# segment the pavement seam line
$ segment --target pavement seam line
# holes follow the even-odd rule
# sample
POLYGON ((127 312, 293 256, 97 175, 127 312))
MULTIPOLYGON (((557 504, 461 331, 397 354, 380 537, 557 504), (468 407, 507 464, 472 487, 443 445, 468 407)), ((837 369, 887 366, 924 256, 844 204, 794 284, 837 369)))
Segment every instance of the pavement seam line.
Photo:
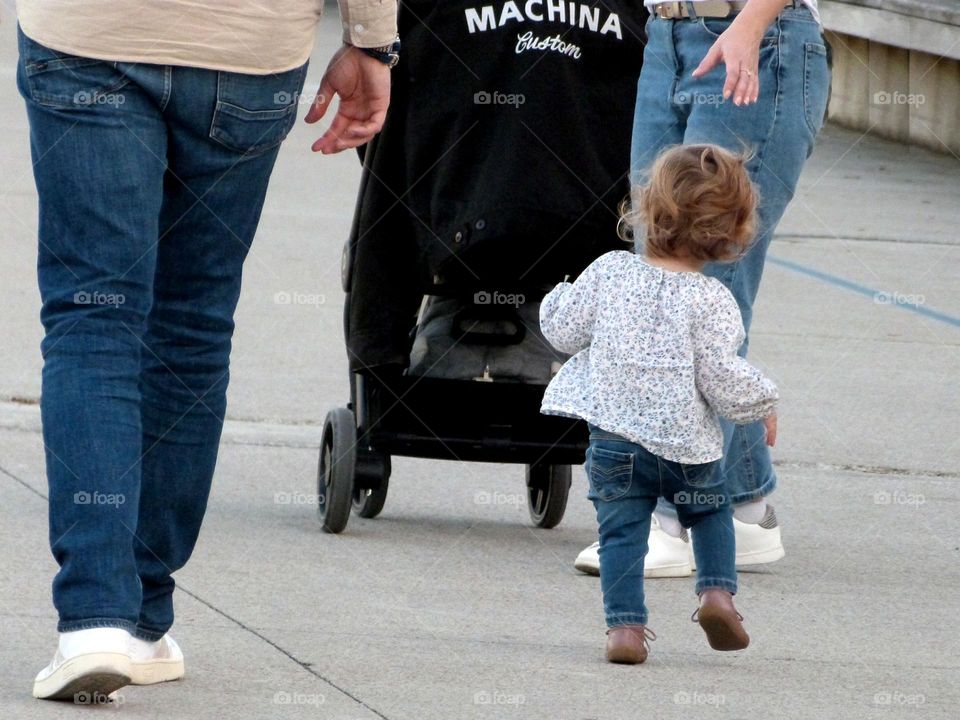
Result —
MULTIPOLYGON (((390 720, 387 716, 348 690, 329 679, 295 656, 277 643, 182 585, 178 583, 174 589, 185 594, 268 645, 295 663, 301 668, 355 702, 377 717, 386 720, 390 720)), ((24 480, 0 465, 0 474, 7 476, 44 501, 48 500, 47 496, 33 487, 24 480)))

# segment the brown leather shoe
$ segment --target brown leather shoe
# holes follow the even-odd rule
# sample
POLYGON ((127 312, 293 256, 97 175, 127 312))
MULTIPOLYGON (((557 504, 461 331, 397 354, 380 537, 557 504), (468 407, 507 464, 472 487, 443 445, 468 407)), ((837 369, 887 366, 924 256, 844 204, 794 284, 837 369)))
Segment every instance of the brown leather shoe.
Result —
POLYGON ((691 619, 701 625, 712 649, 720 651, 731 651, 745 649, 749 644, 750 639, 741 622, 743 618, 734 607, 731 593, 720 589, 707 589, 700 596, 700 606, 691 619))
POLYGON ((607 634, 606 656, 607 662, 625 664, 642 664, 647 658, 648 654, 649 642, 656 639, 656 635, 644 625, 622 625, 608 629, 607 634))

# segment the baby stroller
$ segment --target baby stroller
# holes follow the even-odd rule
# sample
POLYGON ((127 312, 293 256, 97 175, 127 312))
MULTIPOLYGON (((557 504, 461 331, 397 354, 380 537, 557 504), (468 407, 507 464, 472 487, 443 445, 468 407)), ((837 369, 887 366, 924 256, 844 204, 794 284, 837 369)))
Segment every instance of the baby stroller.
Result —
POLYGON ((362 518, 375 518, 385 505, 393 456, 524 464, 530 518, 537 527, 554 528, 564 516, 571 480, 571 464, 582 463, 588 436, 582 421, 539 415, 544 387, 563 359, 542 338, 537 320, 539 299, 560 280, 575 276, 602 252, 624 248, 616 233, 618 205, 628 192, 629 143, 636 83, 642 60, 646 11, 637 0, 617 0, 598 5, 579 2, 474 3, 413 0, 400 5, 401 62, 393 70, 391 107, 382 133, 361 152, 363 172, 351 234, 343 251, 342 278, 345 294, 345 336, 350 365, 350 404, 330 411, 324 424, 318 469, 318 511, 323 530, 337 534, 346 527, 351 509, 362 518))

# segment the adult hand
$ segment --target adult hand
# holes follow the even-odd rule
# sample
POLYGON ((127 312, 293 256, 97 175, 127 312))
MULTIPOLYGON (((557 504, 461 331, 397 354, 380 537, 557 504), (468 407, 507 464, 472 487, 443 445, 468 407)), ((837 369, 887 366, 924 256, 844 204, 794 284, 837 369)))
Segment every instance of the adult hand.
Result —
POLYGON ((723 88, 723 97, 726 101, 733 95, 735 105, 748 105, 756 102, 759 96, 759 82, 758 73, 760 44, 766 30, 784 8, 784 0, 747 0, 746 6, 739 12, 734 20, 715 42, 693 73, 696 78, 703 77, 722 62, 726 65, 727 76, 723 88))
POLYGON ((764 419, 764 425, 766 433, 766 442, 769 447, 773 447, 775 445, 777 434, 777 416, 775 412, 764 419))
POLYGON ((693 73, 694 78, 702 78, 722 62, 726 65, 727 76, 722 90, 724 101, 733 96, 735 106, 754 104, 759 96, 759 80, 758 76, 760 36, 748 28, 739 27, 735 21, 718 38, 693 73))
POLYGON ((312 146, 312 151, 330 154, 362 145, 370 141, 382 128, 390 98, 390 67, 353 46, 344 45, 332 58, 321 81, 320 86, 305 120, 313 124, 325 116, 335 95, 340 96, 337 112, 330 127, 312 146))

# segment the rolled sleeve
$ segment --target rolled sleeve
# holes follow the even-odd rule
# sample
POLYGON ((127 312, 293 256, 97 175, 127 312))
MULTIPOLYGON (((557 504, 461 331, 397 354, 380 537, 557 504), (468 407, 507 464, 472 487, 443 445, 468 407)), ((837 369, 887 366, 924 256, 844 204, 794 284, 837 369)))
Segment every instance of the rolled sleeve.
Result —
POLYGON ((339 0, 339 5, 343 30, 343 41, 360 48, 373 48, 391 44, 397 38, 397 0, 339 0))

